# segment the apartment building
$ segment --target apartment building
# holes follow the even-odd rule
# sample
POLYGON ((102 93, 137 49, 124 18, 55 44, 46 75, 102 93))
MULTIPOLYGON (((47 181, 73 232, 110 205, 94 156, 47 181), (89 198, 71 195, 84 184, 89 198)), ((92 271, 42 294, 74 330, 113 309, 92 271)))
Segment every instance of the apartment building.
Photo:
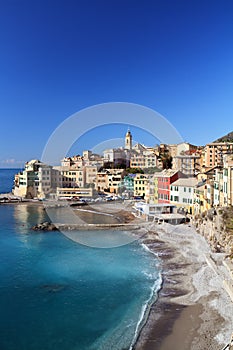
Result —
POLYGON ((187 212, 191 214, 193 213, 194 197, 194 190, 198 182, 198 180, 194 177, 190 177, 186 178, 180 178, 172 183, 170 186, 170 203, 175 205, 178 207, 182 208, 187 212))
POLYGON ((169 169, 164 169, 158 176, 158 203, 170 203, 170 185, 179 178, 185 176, 180 172, 175 170, 169 169))
POLYGON ((211 168, 218 165, 222 166, 223 164, 223 156, 229 154, 233 154, 233 143, 231 142, 221 142, 217 143, 213 142, 215 143, 210 143, 205 146, 205 167, 207 168, 211 168))
POLYGON ((81 168, 76 167, 62 166, 57 166, 52 168, 60 172, 62 185, 61 187, 71 188, 80 187, 84 187, 86 183, 85 178, 86 170, 85 172, 85 167, 79 167, 81 168))
POLYGON ((201 170, 201 155, 197 153, 193 153, 189 151, 181 155, 174 156, 172 160, 172 169, 181 171, 184 174, 188 176, 196 176, 201 170))
POLYGON ((146 193, 146 187, 148 183, 149 175, 145 174, 141 174, 137 173, 134 179, 134 195, 135 197, 139 197, 144 198, 146 193))
POLYGON ((15 176, 14 183, 13 194, 25 198, 35 198, 33 197, 43 198, 54 190, 59 183, 59 174, 50 166, 37 160, 31 160, 25 164, 25 169, 17 174, 15 176))
POLYGON ((96 190, 100 192, 102 192, 106 191, 112 193, 116 193, 117 195, 120 185, 125 173, 125 169, 107 169, 97 173, 96 180, 96 190))
POLYGON ((85 166, 85 184, 93 184, 93 187, 96 187, 96 180, 98 169, 98 167, 93 165, 87 165, 89 166, 85 166))

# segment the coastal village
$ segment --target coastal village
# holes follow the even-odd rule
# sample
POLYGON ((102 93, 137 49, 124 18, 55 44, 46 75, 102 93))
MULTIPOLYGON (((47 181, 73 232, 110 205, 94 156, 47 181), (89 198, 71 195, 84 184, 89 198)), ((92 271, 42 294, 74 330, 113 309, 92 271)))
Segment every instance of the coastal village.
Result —
MULTIPOLYGON (((149 147, 138 143, 134 144, 131 132, 127 130, 123 147, 104 150, 103 155, 95 154, 88 150, 79 155, 63 158, 59 166, 52 166, 37 160, 31 160, 25 164, 25 169, 15 175, 13 193, 15 199, 21 201, 44 201, 48 203, 75 205, 95 203, 109 214, 112 206, 122 210, 129 208, 130 212, 140 219, 141 227, 147 228, 147 234, 143 237, 143 241, 151 251, 166 255, 169 251, 174 253, 162 261, 165 271, 169 266, 169 273, 163 277, 165 296, 160 297, 160 303, 167 305, 166 288, 176 290, 172 281, 176 281, 178 289, 173 301, 169 299, 169 306, 173 311, 173 307, 187 308, 187 315, 178 319, 178 327, 187 327, 187 334, 195 329, 199 329, 198 334, 202 335, 203 348, 219 349, 219 344, 226 344, 221 350, 233 349, 232 318, 231 310, 233 299, 233 210, 233 137, 232 133, 204 146, 196 146, 186 142, 171 145, 165 144, 149 147), (191 289, 189 294, 179 297, 179 287, 187 288, 187 279, 197 292, 191 289), (193 309, 209 322, 201 322, 199 317, 192 318, 193 309), (157 238, 163 243, 157 250, 154 244, 157 238), (223 316, 228 328, 221 328, 222 316, 223 316), (224 332, 224 339, 217 339, 218 335, 224 332), (214 303, 221 304, 220 307, 210 307, 214 303), (200 305, 203 311, 196 311, 200 305), (184 223, 184 225, 166 225, 184 223), (200 296, 195 299, 195 292, 200 296), (215 328, 210 326, 215 321, 215 328), (106 206, 107 200, 111 202, 106 206)), ((145 327, 140 335, 135 349, 145 349, 156 341, 157 336, 150 332, 150 327, 145 327)), ((153 309, 147 322, 153 325, 156 318, 153 309)), ((200 342, 199 336, 193 339, 193 349, 200 348, 195 339, 200 342)), ((36 230, 49 230, 45 224, 35 226, 36 230)), ((117 224, 117 226, 129 228, 130 223, 117 224)), ((176 332, 171 338, 172 348, 176 332)))
POLYGON ((186 142, 171 145, 161 144, 154 147, 149 147, 138 143, 133 145, 133 138, 129 129, 126 134, 124 147, 107 149, 100 155, 87 150, 83 154, 63 158, 60 166, 53 166, 45 164, 38 160, 32 160, 26 163, 24 170, 15 175, 13 193, 16 197, 31 199, 51 199, 55 200, 66 199, 73 199, 100 200, 105 195, 110 200, 119 198, 140 200, 149 206, 165 204, 175 206, 180 212, 193 215, 200 214, 213 208, 233 206, 233 139, 226 137, 203 146, 196 146, 186 142))

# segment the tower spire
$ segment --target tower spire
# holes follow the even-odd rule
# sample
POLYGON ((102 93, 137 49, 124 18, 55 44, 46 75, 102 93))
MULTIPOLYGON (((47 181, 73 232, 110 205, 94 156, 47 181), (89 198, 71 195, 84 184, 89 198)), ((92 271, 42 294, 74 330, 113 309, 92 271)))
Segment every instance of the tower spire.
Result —
POLYGON ((125 149, 130 150, 132 149, 132 135, 128 126, 128 130, 125 136, 125 149))

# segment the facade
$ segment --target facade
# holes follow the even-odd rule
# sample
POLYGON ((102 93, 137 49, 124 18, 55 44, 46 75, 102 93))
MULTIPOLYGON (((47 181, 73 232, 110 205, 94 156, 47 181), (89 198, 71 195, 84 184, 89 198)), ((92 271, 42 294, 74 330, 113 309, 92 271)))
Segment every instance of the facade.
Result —
POLYGON ((233 156, 231 155, 226 155, 228 156, 224 156, 223 159, 224 169, 226 170, 227 176, 227 182, 226 186, 227 194, 227 205, 233 205, 233 156))
POLYGON ((126 194, 128 198, 133 197, 134 193, 134 179, 136 175, 137 174, 129 174, 125 176, 124 177, 119 186, 118 192, 121 193, 119 192, 126 194))
POLYGON ((97 191, 102 192, 118 193, 119 187, 123 179, 125 170, 123 169, 107 169, 105 170, 97 173, 96 182, 96 189, 97 191))
POLYGON ((154 204, 154 188, 155 190, 154 183, 154 176, 153 174, 149 174, 148 176, 148 180, 146 186, 145 192, 145 196, 144 198, 146 203, 150 204, 154 204))
POLYGON ((177 144, 177 154, 175 155, 180 155, 186 152, 188 152, 192 151, 196 152, 198 148, 198 146, 190 144, 191 143, 185 142, 181 142, 183 143, 177 144))
POLYGON ((81 168, 76 167, 60 166, 56 167, 53 168, 56 170, 60 172, 62 183, 62 187, 71 188, 80 187, 84 187, 85 185, 85 167, 79 167, 81 168))
POLYGON ((105 172, 98 172, 96 178, 96 190, 99 192, 103 192, 107 190, 108 188, 108 174, 105 172))
POLYGON ((114 149, 107 149, 103 152, 104 156, 104 163, 112 163, 114 167, 119 165, 127 163, 126 162, 126 154, 123 148, 118 148, 114 149))
POLYGON ((132 135, 130 131, 128 130, 125 136, 125 149, 130 150, 131 152, 132 148, 132 135))
POLYGON ((103 159, 100 155, 92 153, 92 151, 86 150, 85 149, 82 156, 78 155, 76 155, 72 157, 66 157, 61 160, 61 166, 73 168, 79 168, 85 166, 97 166, 99 170, 99 168, 104 165, 103 159))
POLYGON ((134 152, 131 156, 130 163, 130 167, 133 168, 139 168, 143 169, 148 168, 152 168, 157 167, 157 157, 154 153, 149 150, 144 150, 141 152, 134 152))
POLYGON ((60 178, 58 173, 50 166, 37 160, 31 160, 25 164, 25 170, 17 174, 16 173, 14 184, 13 194, 25 198, 43 198, 54 190, 59 183, 60 178))
POLYGON ((201 213, 206 210, 205 192, 206 186, 206 180, 203 180, 196 185, 194 189, 194 199, 193 197, 194 205, 194 214, 198 214, 201 213))
POLYGON ((130 161, 130 168, 141 168, 141 169, 145 168, 145 159, 143 155, 144 154, 136 153, 132 155, 130 161))
POLYGON ((178 171, 173 170, 169 169, 164 169, 158 176, 158 203, 170 203, 170 185, 180 177, 184 176, 183 174, 178 171))
POLYGON ((98 169, 98 167, 93 165, 87 165, 89 166, 85 166, 85 185, 92 185, 93 188, 97 187, 96 186, 96 180, 98 169))
POLYGON ((148 183, 148 181, 149 175, 145 174, 141 174, 137 173, 134 179, 134 195, 135 197, 139 197, 144 198, 146 193, 146 187, 148 183))
POLYGON ((113 193, 118 194, 119 189, 121 182, 123 178, 124 173, 124 169, 112 169, 115 171, 110 172, 108 175, 108 188, 110 193, 113 193))
POLYGON ((223 155, 229 154, 233 154, 233 143, 231 142, 222 142, 218 143, 213 142, 215 143, 210 143, 205 146, 205 167, 207 168, 211 168, 215 166, 222 166, 223 164, 223 155))
POLYGON ((170 203, 175 205, 178 207, 182 208, 187 212, 191 214, 193 213, 194 197, 194 189, 198 182, 196 178, 192 177, 188 178, 181 178, 173 182, 170 186, 170 203))
POLYGON ((188 153, 180 155, 174 156, 172 162, 172 167, 174 170, 178 170, 182 172, 184 174, 188 176, 196 176, 201 170, 201 157, 199 153, 190 154, 190 152, 188 152, 188 153))

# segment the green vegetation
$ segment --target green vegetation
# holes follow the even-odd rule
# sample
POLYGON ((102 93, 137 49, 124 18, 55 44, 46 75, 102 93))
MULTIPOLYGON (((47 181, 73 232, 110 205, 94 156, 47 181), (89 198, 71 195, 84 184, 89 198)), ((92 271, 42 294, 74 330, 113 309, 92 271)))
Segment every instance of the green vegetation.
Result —
POLYGON ((220 138, 214 141, 215 143, 224 142, 233 142, 233 132, 228 133, 227 135, 223 136, 220 138))

